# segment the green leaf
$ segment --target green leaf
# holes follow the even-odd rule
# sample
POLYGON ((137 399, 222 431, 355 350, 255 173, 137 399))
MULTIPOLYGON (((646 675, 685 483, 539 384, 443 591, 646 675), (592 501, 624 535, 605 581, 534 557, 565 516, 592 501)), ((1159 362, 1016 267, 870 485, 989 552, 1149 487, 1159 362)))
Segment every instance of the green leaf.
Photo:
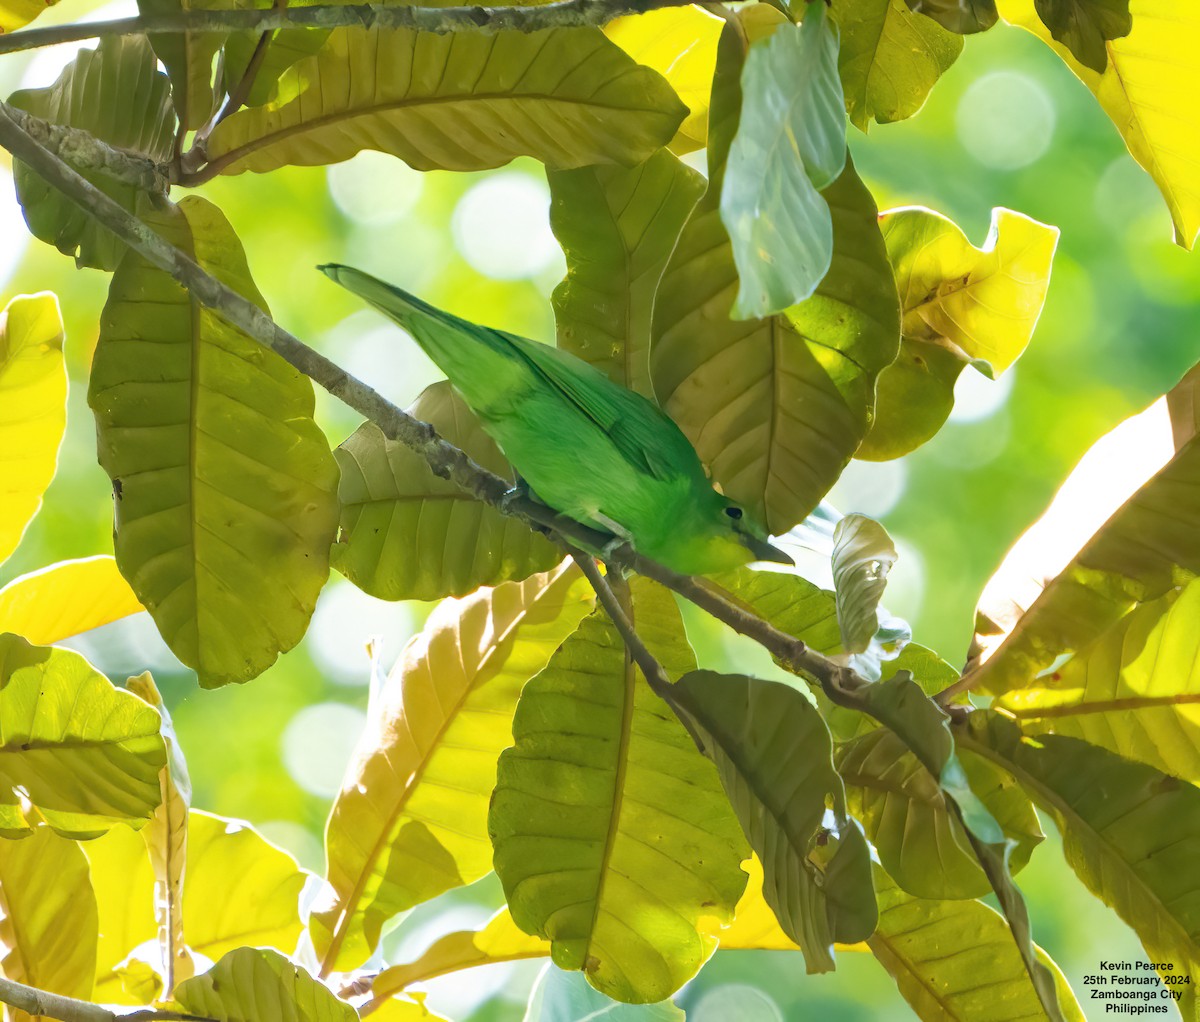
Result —
MULTIPOLYGON (((876 868, 874 875, 880 913, 878 928, 866 943, 896 982, 900 992, 923 1022, 974 1022, 985 1017, 991 1022, 1019 1022, 1045 1015, 1004 919, 988 906, 973 900, 922 900, 905 893, 883 870, 876 868)), ((1064 1017, 1071 1022, 1084 1022, 1085 1016, 1059 968, 1035 945, 1039 960, 1052 973, 1064 1017)))
POLYGON ((1023 736, 1017 725, 999 713, 973 713, 958 737, 964 747, 987 757, 1013 776, 1041 809, 1052 817, 1062 836, 1064 857, 1089 890, 1107 904, 1137 933, 1151 962, 1175 962, 1176 972, 1190 975, 1191 983, 1174 988, 1185 995, 1178 1005, 1184 1018, 1192 1018, 1196 1009, 1196 986, 1200 979, 1200 875, 1193 866, 1200 854, 1200 791, 1191 785, 1073 738, 1047 734, 1034 739, 1023 736))
MULTIPOLYGON (((294 27, 275 30, 268 33, 248 31, 230 33, 222 51, 222 84, 226 92, 232 95, 248 72, 251 62, 264 34, 269 37, 265 43, 265 52, 258 66, 251 86, 245 93, 244 105, 248 107, 260 106, 275 99, 278 94, 277 83, 281 76, 290 68, 299 62, 318 53, 330 35, 330 29, 294 27)), ((273 0, 233 0, 234 6, 243 9, 269 9, 273 0)))
MULTIPOLYGON (((182 908, 185 943, 196 953, 213 960, 245 944, 273 947, 287 954, 293 951, 302 930, 298 903, 306 877, 289 854, 275 847, 246 823, 191 809, 188 816, 182 908)), ((96 999, 111 1003, 139 1003, 122 988, 121 965, 138 946, 155 939, 158 932, 155 913, 155 871, 142 836, 119 827, 85 845, 98 904, 101 936, 96 971, 96 999)), ((162 962, 154 962, 155 971, 162 970, 162 962)))
POLYGON ((841 177, 823 193, 833 213, 835 243, 832 266, 814 296, 783 314, 754 322, 728 319, 737 273, 715 203, 720 188, 717 172, 681 237, 656 297, 651 373, 660 402, 689 438, 726 494, 746 507, 777 536, 806 518, 837 479, 869 427, 876 375, 894 358, 898 339, 898 304, 872 198, 848 161, 841 177))
POLYGON ((1084 652, 1052 672, 1036 679, 1029 687, 1007 693, 994 704, 1015 716, 1030 733, 1053 733, 1075 737, 1194 783, 1200 782, 1200 638, 1194 623, 1200 619, 1200 581, 1194 580, 1181 589, 1171 591, 1158 600, 1138 606, 1084 652))
POLYGON ((16 635, 0 635, 0 833, 18 834, 31 826, 23 803, 27 801, 47 823, 66 837, 93 837, 117 823, 138 825, 150 818, 160 802, 159 775, 166 757, 158 713, 132 694, 117 689, 81 656, 66 649, 35 647, 16 635))
POLYGON ((547 174, 551 195, 550 223, 567 257, 567 275, 552 294, 559 346, 606 373, 615 382, 653 400, 653 390, 649 377, 649 346, 654 295, 683 226, 704 189, 704 178, 662 149, 634 169, 599 165, 547 174))
POLYGON ((829 12, 841 32, 838 67, 850 121, 865 133, 871 122, 889 123, 909 118, 919 111, 938 78, 953 64, 964 46, 961 37, 940 27, 935 21, 912 12, 902 0, 835 0, 829 12))
MULTIPOLYGON (((213 89, 213 61, 227 34, 218 32, 175 32, 154 34, 147 37, 157 57, 166 69, 170 82, 172 104, 182 127, 187 130, 200 129, 214 113, 218 98, 213 89)), ((175 15, 194 10, 228 9, 234 6, 232 0, 138 0, 138 13, 145 18, 175 15)))
MULTIPOLYGON (((92 369, 88 400, 96 416, 100 462, 121 492, 115 503, 115 551, 119 566, 175 655, 198 673, 206 688, 255 677, 302 638, 328 570, 328 553, 337 522, 337 469, 323 434, 312 419, 314 400, 309 379, 205 308, 167 274, 130 251, 112 279, 92 369)), ((261 307, 266 307, 251 279, 239 241, 220 211, 201 197, 189 197, 155 217, 154 226, 204 268, 261 307)))
POLYGON ((287 165, 319 165, 346 160, 365 147, 394 154, 416 169, 480 170, 498 167, 521 155, 533 156, 555 170, 611 161, 631 165, 647 158, 672 137, 687 111, 658 74, 636 64, 596 28, 554 29, 526 34, 518 32, 429 34, 400 29, 336 28, 320 52, 290 69, 280 81, 278 101, 242 111, 219 124, 210 137, 207 151, 211 167, 224 173, 263 172, 287 165))
POLYGON ((615 19, 604 27, 605 35, 639 63, 651 68, 665 77, 677 95, 689 109, 689 113, 668 145, 672 152, 681 155, 703 148, 707 140, 708 106, 718 43, 723 23, 721 18, 695 5, 681 7, 654 9, 615 19))
POLYGON ((357 1022, 358 1014, 350 1005, 340 1000, 324 985, 277 952, 258 948, 242 947, 228 953, 208 972, 182 983, 176 991, 176 1000, 187 1012, 219 1022, 242 1022, 250 1019, 273 1018, 295 1022, 357 1022))
MULTIPOLYGON (((52 87, 18 91, 8 99, 12 105, 51 122, 85 130, 110 145, 164 164, 171 155, 175 128, 168 79, 156 70, 155 56, 145 36, 107 36, 95 50, 82 49, 52 87)), ((33 236, 76 258, 77 265, 110 271, 116 268, 126 247, 100 223, 20 162, 13 164, 17 195, 33 236)), ((131 212, 148 208, 149 197, 131 185, 115 181, 96 171, 83 176, 131 212)))
POLYGON ((1171 423, 1173 443, 1177 450, 1200 432, 1200 363, 1185 374, 1181 381, 1165 396, 1171 423))
POLYGON ((953 407, 953 387, 963 367, 969 364, 993 380, 1019 357, 1031 339, 1047 293, 1059 230, 1007 209, 993 209, 991 230, 982 248, 974 247, 954 222, 931 210, 915 207, 883 213, 880 222, 899 289, 903 318, 903 343, 898 360, 880 374, 876 404, 876 420, 857 457, 883 461, 907 453, 936 435, 953 407))
MULTIPOLYGON (((565 641, 543 671, 525 687, 513 721, 514 746, 501 754, 489 818, 495 865, 514 919, 523 929, 553 941, 553 959, 560 968, 584 971, 595 988, 620 1001, 647 1003, 668 998, 698 971, 715 947, 718 925, 729 922, 747 880, 739 865, 749 852, 712 764, 698 752, 687 732, 630 661, 618 632, 602 609, 596 611, 565 641)), ((696 668, 673 595, 653 582, 633 579, 630 617, 643 640, 673 679, 696 668)))
POLYGON ((905 0, 911 10, 926 15, 951 32, 965 35, 984 31, 991 27, 998 19, 995 0, 905 0))
MULTIPOLYGON (((333 565, 360 588, 378 598, 435 600, 447 595, 462 596, 480 587, 524 578, 535 572, 548 570, 562 559, 562 551, 521 523, 474 500, 453 483, 435 476, 422 457, 403 444, 388 440, 374 423, 366 422, 334 451, 341 475, 339 490, 341 513, 339 540, 332 550, 333 565)), ((513 480, 514 470, 471 411, 447 382, 438 382, 425 389, 408 411, 417 418, 433 425, 444 438, 466 452, 479 466, 513 480)))
POLYGON ((144 610, 118 569, 112 556, 96 556, 59 562, 18 577, 0 589, 0 632, 10 632, 21 636, 35 645, 48 645, 144 610))
POLYGON ((64 337, 62 321, 56 297, 48 292, 14 297, 0 313, 0 480, 0 563, 15 550, 27 526, 41 506, 42 497, 56 472, 58 451, 66 426, 67 376, 62 349, 64 337))
POLYGON ((684 1022, 685 1013, 668 1000, 650 1004, 622 1004, 591 988, 582 977, 549 965, 542 972, 532 992, 523 1022, 628 1022, 684 1022))
MULTIPOLYGON (((892 732, 878 728, 837 749, 834 760, 846 786, 849 810, 861 821, 883 865, 905 891, 915 896, 934 899, 982 897, 991 889, 962 826, 948 808, 941 787, 892 732)), ((1025 865, 1033 849, 1044 837, 1029 799, 1002 771, 976 756, 959 756, 974 791, 1015 843, 1009 859, 1010 870, 1015 873, 1025 865)))
POLYGON ((1053 48, 1096 97, 1117 128, 1136 161, 1145 168, 1164 195, 1174 224, 1176 242, 1190 251, 1200 229, 1200 105, 1194 101, 1193 86, 1200 71, 1200 8, 1191 0, 1130 0, 1133 28, 1127 36, 1107 42, 1108 63, 1102 75, 1078 62, 1066 47, 1054 41, 1036 13, 1033 0, 999 0, 1005 21, 1026 28, 1053 48))
POLYGON ((50 6, 54 5, 55 0, 48 3, 44 0, 1 0, 0 5, 0 34, 11 32, 29 23, 50 6))
POLYGON ((819 193, 840 176, 846 163, 844 100, 837 72, 838 33, 827 21, 823 2, 809 3, 803 25, 781 24, 770 37, 751 46, 741 74, 742 105, 738 126, 727 156, 720 196, 720 217, 729 235, 740 284, 731 315, 740 321, 776 314, 812 295, 830 269, 835 240, 828 205, 819 193))
POLYGON ((856 825, 846 819, 843 785, 832 765, 830 736, 818 710, 803 693, 787 684, 697 670, 683 677, 671 690, 678 713, 717 766, 725 790, 750 843, 765 867, 763 894, 787 936, 802 949, 809 973, 833 970, 832 943, 860 941, 875 929, 874 899, 866 911, 841 911, 847 891, 871 891, 869 851, 856 825), (832 882, 832 863, 825 874, 810 857, 829 834, 822 826, 827 798, 831 800, 840 825, 848 868, 839 862, 837 883, 832 882))
POLYGON ((1129 9, 1131 0, 1034 0, 1035 10, 1053 38, 1064 45, 1080 63, 1096 72, 1103 72, 1107 65, 1107 42, 1128 35, 1132 28, 1133 20, 1129 9))
POLYGON ((884 527, 877 522, 860 514, 851 514, 841 519, 835 528, 832 564, 842 649, 846 653, 857 654, 865 651, 879 628, 878 607, 886 585, 886 578, 897 557, 896 549, 884 527))
POLYGON ((567 562, 549 573, 479 591, 465 599, 443 601, 430 617, 421 636, 408 645, 375 707, 325 831, 328 886, 313 911, 310 930, 323 971, 356 967, 368 958, 377 944, 383 924, 394 915, 451 888, 474 881, 492 869, 492 851, 487 832, 488 802, 495 784, 497 757, 512 741, 511 721, 522 686, 542 669, 590 608, 594 595, 574 566, 567 562))
MULTIPOLYGON (((58 836, 46 827, 37 827, 25 840, 0 840, 0 969, 6 979, 65 996, 86 1000, 92 995, 98 930, 96 901, 90 883, 87 860, 77 843, 58 836)), ((4 1016, 12 1022, 29 1022, 31 1016, 10 1007, 4 1016)))

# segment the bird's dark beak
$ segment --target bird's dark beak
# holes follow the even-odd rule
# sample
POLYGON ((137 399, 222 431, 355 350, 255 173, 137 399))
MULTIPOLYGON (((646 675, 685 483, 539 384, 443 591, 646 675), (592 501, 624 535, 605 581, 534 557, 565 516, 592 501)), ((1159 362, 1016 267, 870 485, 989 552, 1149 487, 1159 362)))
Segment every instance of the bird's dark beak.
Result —
POLYGON ((743 543, 755 556, 755 560, 768 561, 794 566, 794 560, 787 554, 765 541, 744 533, 739 536, 743 543))

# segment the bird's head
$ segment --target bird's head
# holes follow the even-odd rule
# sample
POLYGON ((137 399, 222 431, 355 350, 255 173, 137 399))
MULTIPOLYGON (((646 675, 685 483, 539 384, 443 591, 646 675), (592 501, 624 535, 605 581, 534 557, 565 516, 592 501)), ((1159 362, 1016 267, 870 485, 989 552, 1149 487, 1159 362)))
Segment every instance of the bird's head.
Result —
POLYGON ((718 501, 717 508, 719 521, 731 538, 752 555, 751 560, 771 561, 790 565, 794 564, 793 558, 770 544, 768 534, 752 515, 747 514, 742 506, 717 493, 718 501))
POLYGON ((752 561, 771 561, 790 565, 794 563, 789 556, 769 543, 767 531, 740 505, 714 490, 708 500, 698 502, 703 506, 695 508, 701 519, 691 527, 679 522, 667 542, 671 548, 670 559, 663 557, 663 562, 679 571, 690 574, 706 574, 735 568, 752 561))

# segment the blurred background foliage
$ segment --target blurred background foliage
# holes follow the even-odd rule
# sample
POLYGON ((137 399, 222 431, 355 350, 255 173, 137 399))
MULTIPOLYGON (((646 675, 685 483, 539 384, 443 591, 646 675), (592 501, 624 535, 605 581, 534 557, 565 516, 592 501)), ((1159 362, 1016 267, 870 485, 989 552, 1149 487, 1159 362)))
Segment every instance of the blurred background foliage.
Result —
MULTIPOLYGON (((850 135, 854 159, 882 209, 922 203, 953 217, 977 245, 984 241, 992 206, 1005 205, 1062 229, 1045 313, 1028 352, 998 383, 965 371, 951 420, 933 441, 898 462, 852 464, 830 497, 836 507, 878 517, 895 538, 902 558, 889 579, 888 609, 912 621, 915 637, 956 664, 964 660, 977 594, 1011 542, 1037 517, 1074 462, 1097 437, 1164 391, 1198 358, 1200 262, 1172 244, 1167 208, 1091 96, 1050 50, 1020 30, 1003 26, 966 41, 966 49, 915 119, 850 135)), ((415 173, 392 158, 369 151, 344 164, 216 180, 201 190, 225 211, 245 245, 252 271, 277 320, 404 406, 440 374, 398 330, 314 272, 315 264, 335 259, 360 266, 468 318, 538 338, 554 336, 549 296, 565 265, 548 223, 548 192, 540 166, 526 161, 486 174, 415 173)), ((429 606, 373 601, 335 574, 322 596, 306 641, 251 684, 204 692, 163 646, 146 614, 99 630, 74 643, 115 680, 150 667, 166 697, 191 766, 196 806, 252 821, 309 868, 320 869, 322 825, 365 716, 370 668, 365 642, 376 635, 386 666, 419 628, 429 606)), ((56 560, 112 551, 107 477, 97 465, 85 384, 108 278, 29 238, 13 195, 10 168, 0 162, 0 305, 15 293, 52 289, 62 301, 73 390, 58 474, 41 511, 0 581, 56 560)), ((836 974, 805 978, 798 953, 722 952, 677 998, 694 1022, 912 1018, 881 968, 867 955, 843 954, 836 974)), ((1139 945, 1120 922, 1085 892, 1054 850, 1045 849, 1022 875, 1038 938, 1077 986, 1101 958, 1141 958, 1139 945)), ((430 1004, 462 1022, 520 1020, 536 963, 478 970, 433 984, 430 1004)), ((384 942, 389 961, 415 957, 437 934, 482 923, 502 895, 491 877, 415 909, 384 942)), ((704 666, 770 671, 761 654, 692 614, 688 624, 704 666)), ((73 46, 0 60, 0 92, 52 84, 73 46)), ((318 419, 336 445, 358 426, 353 414, 318 392, 318 419)), ((39 23, 78 19, 82 0, 68 0, 39 23)), ((119 17, 137 12, 124 2, 98 8, 88 17, 119 17)))

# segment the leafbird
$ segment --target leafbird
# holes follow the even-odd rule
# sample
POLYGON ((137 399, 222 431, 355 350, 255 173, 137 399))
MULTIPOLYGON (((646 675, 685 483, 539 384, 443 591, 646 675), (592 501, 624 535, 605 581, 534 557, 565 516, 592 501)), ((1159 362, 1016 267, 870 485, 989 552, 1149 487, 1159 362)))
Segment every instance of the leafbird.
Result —
POLYGON ((402 326, 438 365, 505 454, 537 500, 580 523, 631 543, 637 552, 683 574, 707 574, 762 559, 792 564, 791 558, 768 543, 766 532, 740 507, 712 488, 696 452, 674 422, 651 401, 614 383, 600 371, 565 351, 513 334, 475 324, 434 307, 408 293, 356 269, 330 263, 319 269, 402 326))

